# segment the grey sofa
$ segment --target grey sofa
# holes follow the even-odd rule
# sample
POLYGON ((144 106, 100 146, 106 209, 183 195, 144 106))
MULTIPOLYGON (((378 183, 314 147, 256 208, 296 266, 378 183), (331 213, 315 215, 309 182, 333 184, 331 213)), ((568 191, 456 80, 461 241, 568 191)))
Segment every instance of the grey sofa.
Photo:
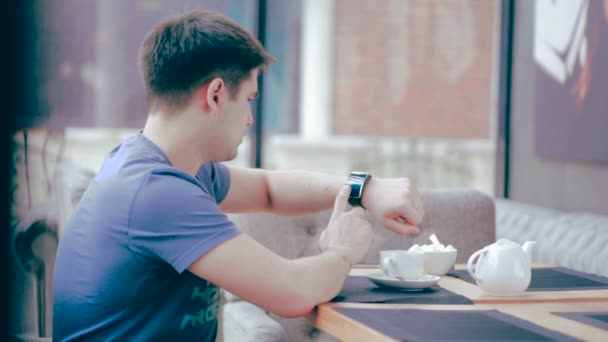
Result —
MULTIPOLYGON (((422 232, 417 236, 400 236, 386 229, 379 224, 375 224, 376 239, 362 263, 367 264, 377 264, 380 249, 406 249, 414 243, 423 244, 430 243, 428 237, 434 232, 442 242, 455 246, 458 250, 457 262, 462 263, 475 251, 495 241, 495 214, 494 199, 473 189, 422 189, 421 194, 425 208, 425 217, 421 225, 422 232)), ((305 318, 297 318, 287 319, 275 316, 250 303, 242 301, 230 293, 224 292, 224 303, 221 310, 221 338, 226 342, 239 341, 334 341, 332 337, 319 331, 308 323, 305 318)), ((327 211, 301 217, 281 217, 268 214, 253 214, 231 215, 231 219, 245 232, 275 252, 287 258, 297 258, 319 253, 318 239, 321 232, 327 225, 331 211, 327 211)))
POLYGON ((506 238, 519 243, 531 240, 537 241, 533 254, 533 262, 561 266, 580 271, 604 276, 608 276, 608 217, 594 214, 577 212, 567 212, 519 202, 511 200, 496 199, 497 238, 506 238))

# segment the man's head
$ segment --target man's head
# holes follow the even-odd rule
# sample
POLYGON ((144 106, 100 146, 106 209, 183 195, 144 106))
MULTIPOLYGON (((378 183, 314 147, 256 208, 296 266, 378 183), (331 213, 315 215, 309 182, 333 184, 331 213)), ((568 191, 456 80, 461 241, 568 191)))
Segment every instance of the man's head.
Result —
POLYGON ((256 38, 235 22, 225 16, 215 12, 205 11, 194 11, 179 17, 168 19, 158 24, 144 39, 139 52, 139 65, 146 91, 150 113, 157 113, 168 118, 173 117, 179 113, 189 113, 186 120, 181 120, 180 135, 201 151, 201 160, 223 161, 234 158, 247 128, 253 121, 249 102, 257 97, 257 75, 275 61, 265 50, 256 38))
POLYGON ((196 92, 202 86, 217 78, 222 79, 233 97, 237 96, 241 82, 249 77, 253 70, 262 70, 275 61, 265 50, 256 38, 231 19, 217 12, 205 11, 194 11, 179 17, 170 18, 156 25, 143 41, 139 50, 138 62, 144 83, 149 107, 151 111, 159 107, 167 111, 177 111, 187 106, 196 92))

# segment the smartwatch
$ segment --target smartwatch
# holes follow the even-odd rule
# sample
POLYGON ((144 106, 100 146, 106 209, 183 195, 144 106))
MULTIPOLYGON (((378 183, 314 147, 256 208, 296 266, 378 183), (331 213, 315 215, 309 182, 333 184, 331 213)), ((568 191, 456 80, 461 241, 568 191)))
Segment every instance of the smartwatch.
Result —
POLYGON ((369 173, 363 172, 351 172, 345 184, 351 185, 351 192, 349 198, 349 203, 353 206, 357 206, 362 207, 362 198, 364 186, 367 181, 371 176, 369 173))

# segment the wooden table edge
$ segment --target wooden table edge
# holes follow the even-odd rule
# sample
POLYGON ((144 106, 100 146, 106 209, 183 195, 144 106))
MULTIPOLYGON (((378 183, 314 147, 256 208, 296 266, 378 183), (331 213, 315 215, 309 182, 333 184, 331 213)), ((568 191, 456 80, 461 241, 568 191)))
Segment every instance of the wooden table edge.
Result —
POLYGON ((320 330, 340 340, 351 341, 355 342, 360 341, 364 342, 371 341, 397 341, 362 323, 333 309, 340 306, 333 303, 325 303, 316 307, 313 311, 307 318, 311 324, 320 330), (336 336, 337 332, 338 329, 340 337, 336 336))

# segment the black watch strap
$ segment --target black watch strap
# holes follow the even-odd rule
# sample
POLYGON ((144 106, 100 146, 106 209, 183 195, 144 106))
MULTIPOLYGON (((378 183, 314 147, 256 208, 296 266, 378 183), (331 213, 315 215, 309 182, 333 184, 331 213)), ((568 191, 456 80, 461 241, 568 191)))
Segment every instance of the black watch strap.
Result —
POLYGON ((349 203, 353 206, 357 206, 362 207, 362 198, 364 187, 367 181, 371 176, 369 173, 363 172, 351 172, 347 180, 347 184, 351 185, 351 192, 349 198, 349 203))

